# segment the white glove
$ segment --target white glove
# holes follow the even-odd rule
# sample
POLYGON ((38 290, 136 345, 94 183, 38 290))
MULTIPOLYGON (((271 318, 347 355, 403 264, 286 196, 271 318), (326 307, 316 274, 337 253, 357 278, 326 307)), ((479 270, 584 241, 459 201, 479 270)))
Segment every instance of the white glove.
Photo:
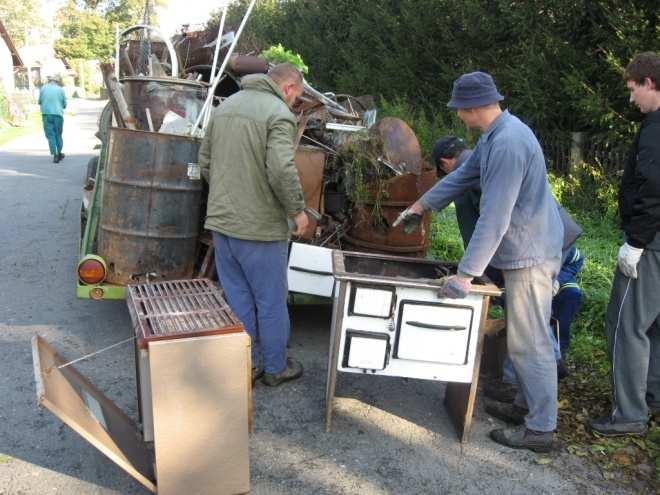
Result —
POLYGON ((620 248, 618 254, 618 266, 622 273, 627 277, 635 279, 637 278, 637 266, 644 250, 640 248, 631 247, 628 243, 624 243, 620 248))

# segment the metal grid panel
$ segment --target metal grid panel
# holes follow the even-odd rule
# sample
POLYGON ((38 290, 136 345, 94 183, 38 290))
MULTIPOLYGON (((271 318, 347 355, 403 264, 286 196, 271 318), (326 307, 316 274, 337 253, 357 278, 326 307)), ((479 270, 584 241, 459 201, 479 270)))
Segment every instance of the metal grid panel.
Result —
POLYGON ((142 284, 129 285, 127 302, 137 337, 148 340, 155 337, 180 337, 232 327, 240 327, 241 323, 230 309, 223 297, 222 289, 208 279, 191 279, 142 284))

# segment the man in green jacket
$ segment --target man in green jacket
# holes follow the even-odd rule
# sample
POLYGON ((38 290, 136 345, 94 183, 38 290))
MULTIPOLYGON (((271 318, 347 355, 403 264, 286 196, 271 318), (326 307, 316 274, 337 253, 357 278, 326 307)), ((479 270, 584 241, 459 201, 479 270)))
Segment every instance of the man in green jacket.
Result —
POLYGON ((59 78, 55 76, 49 76, 46 83, 40 90, 38 103, 41 109, 44 132, 49 144, 50 154, 53 155, 53 162, 57 163, 63 159, 65 155, 62 152, 63 142, 62 138, 63 126, 63 112, 66 107, 67 102, 65 94, 59 83, 59 78))
POLYGON ((225 100, 213 113, 199 152, 201 173, 210 186, 205 227, 212 231, 218 272, 229 305, 242 322, 252 339, 253 381, 263 375, 262 382, 271 387, 300 377, 303 371, 301 363, 287 356, 286 348, 290 330, 289 316, 286 303, 288 291, 286 274, 289 230, 288 223, 291 218, 296 226, 294 234, 300 235, 308 225, 302 189, 294 162, 294 143, 297 130, 297 123, 290 109, 303 91, 302 75, 292 64, 279 64, 271 69, 268 74, 248 75, 241 80, 242 90, 225 100))

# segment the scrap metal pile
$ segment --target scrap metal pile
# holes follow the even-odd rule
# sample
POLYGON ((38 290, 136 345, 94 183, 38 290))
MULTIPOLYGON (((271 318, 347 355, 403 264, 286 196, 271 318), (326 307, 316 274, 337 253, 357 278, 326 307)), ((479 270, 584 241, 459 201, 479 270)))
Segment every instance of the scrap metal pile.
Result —
MULTIPOLYGON (((223 34, 224 15, 216 38, 207 32, 185 33, 170 40, 163 38, 157 28, 146 25, 134 26, 117 35, 116 64, 103 66, 104 76, 111 103, 101 118, 99 135, 104 142, 107 166, 103 176, 106 184, 102 189, 98 252, 109 264, 108 281, 122 284, 146 276, 165 279, 173 276, 164 266, 186 267, 186 273, 177 276, 194 275, 193 267, 205 266, 210 237, 202 228, 205 211, 205 199, 194 162, 195 150, 182 144, 181 138, 196 148, 206 129, 212 110, 240 89, 240 78, 246 74, 267 73, 270 63, 259 57, 233 53, 249 13, 249 9, 238 30, 223 34), (143 196, 168 195, 164 187, 182 167, 189 172, 181 176, 181 189, 190 190, 191 198, 200 202, 199 209, 189 209, 178 225, 170 225, 174 205, 153 213, 126 211, 121 205, 134 204, 132 184, 159 186, 143 192, 143 196), (185 160, 175 164, 176 152, 169 158, 157 150, 187 149, 185 160), (125 165, 138 159, 154 162, 141 172, 125 165), (190 228, 189 211, 199 211, 196 228, 190 228), (173 238, 186 237, 198 248, 185 247, 173 238), (148 249, 142 241, 145 236, 156 243, 148 249), (128 244, 136 260, 125 260, 128 244), (119 216, 111 209, 110 203, 125 212, 119 216), (125 154, 143 141, 130 157, 125 154), (196 261, 190 261, 191 249, 196 252, 196 261), (145 173, 154 175, 147 185, 145 173), (156 155, 150 158, 146 155, 151 148, 156 155), (180 232, 172 238, 172 228, 180 232)), ((298 122, 295 162, 302 184, 310 225, 302 237, 304 242, 323 247, 417 256, 423 256, 428 248, 430 215, 425 215, 420 228, 410 233, 393 224, 399 215, 436 181, 435 169, 425 169, 418 140, 408 125, 399 119, 389 117, 378 120, 373 98, 320 92, 304 80, 305 92, 293 110, 298 122)), ((151 208, 155 199, 145 199, 145 208, 151 208)), ((198 276, 208 276, 210 271, 200 270, 198 276)), ((91 253, 95 243, 88 244, 91 253)))

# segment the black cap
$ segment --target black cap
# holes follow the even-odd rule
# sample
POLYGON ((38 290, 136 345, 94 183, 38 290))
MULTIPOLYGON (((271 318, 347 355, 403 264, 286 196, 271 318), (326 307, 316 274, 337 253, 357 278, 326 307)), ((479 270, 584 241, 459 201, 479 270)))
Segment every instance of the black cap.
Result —
POLYGON ((438 165, 441 158, 454 158, 462 151, 468 147, 463 140, 456 136, 447 136, 437 140, 434 145, 431 155, 433 165, 438 165))

